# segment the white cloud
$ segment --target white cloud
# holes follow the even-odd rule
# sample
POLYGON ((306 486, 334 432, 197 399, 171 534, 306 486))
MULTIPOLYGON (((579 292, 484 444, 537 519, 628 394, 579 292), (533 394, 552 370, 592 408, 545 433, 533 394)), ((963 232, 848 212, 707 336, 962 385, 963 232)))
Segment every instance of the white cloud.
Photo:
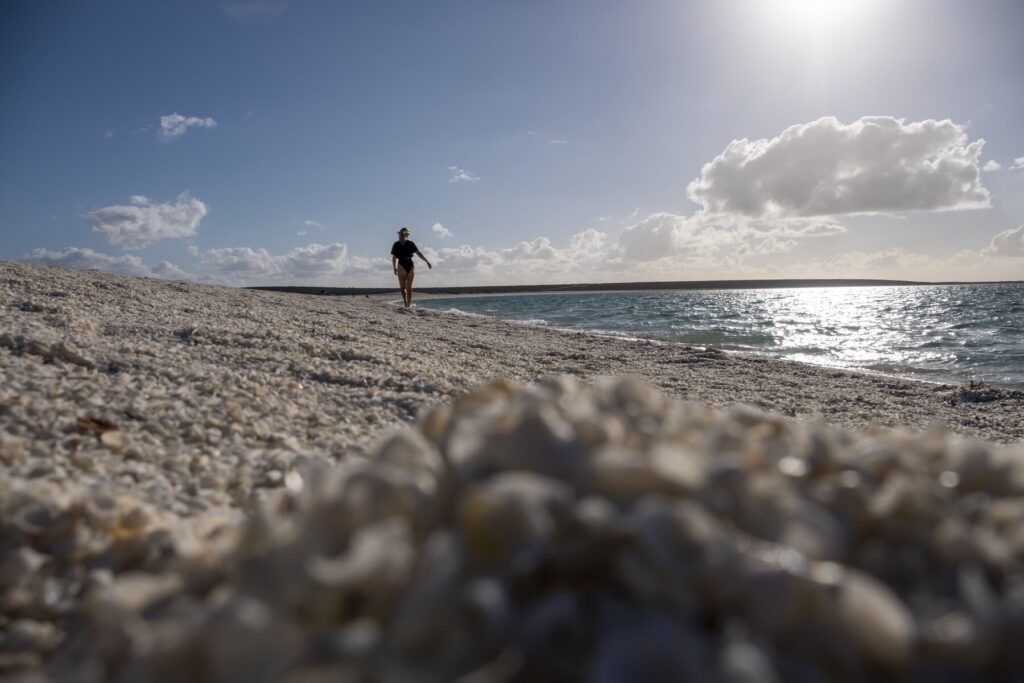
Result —
POLYGON ((810 123, 792 126, 773 139, 733 140, 721 155, 703 166, 700 177, 688 184, 688 196, 708 213, 730 214, 752 218, 801 217, 884 212, 929 211, 990 207, 990 194, 980 181, 979 159, 985 140, 969 141, 965 127, 948 120, 929 120, 908 123, 903 119, 884 116, 863 118, 847 125, 830 116, 810 123))
POLYGON ((458 167, 459 166, 448 166, 448 170, 452 172, 452 175, 449 179, 448 183, 474 183, 478 182, 482 179, 472 172, 458 167))
POLYGON ((26 257, 25 261, 38 264, 59 266, 81 270, 96 269, 114 273, 130 275, 149 275, 149 270, 138 256, 132 255, 110 256, 87 248, 69 247, 59 252, 42 249, 35 249, 26 257))
MULTIPOLYGON (((615 239, 592 228, 573 235, 563 247, 542 236, 501 249, 468 245, 423 250, 435 267, 420 285, 467 285, 699 279, 731 278, 874 278, 932 280, 1020 279, 1024 265, 1024 225, 995 235, 986 248, 968 249, 943 257, 908 252, 898 247, 872 252, 846 252, 824 257, 794 258, 801 239, 844 232, 843 226, 827 221, 792 220, 770 224, 731 220, 712 222, 703 217, 653 214, 615 239), (793 252, 783 260, 765 255, 793 252), (629 242, 640 233, 646 237, 637 244, 629 242)), ((349 256, 346 244, 309 244, 278 255, 249 247, 218 248, 201 252, 193 246, 189 250, 199 256, 199 268, 193 275, 166 261, 149 268, 135 255, 111 256, 76 247, 55 253, 38 248, 25 259, 32 262, 79 268, 95 268, 124 274, 204 281, 231 285, 294 284, 345 286, 385 286, 394 285, 388 257, 349 256)))
POLYGON ((155 204, 146 197, 139 195, 130 196, 129 205, 115 205, 101 208, 89 213, 87 217, 94 231, 102 234, 112 244, 126 250, 140 249, 160 240, 194 236, 202 219, 208 212, 207 206, 201 201, 183 193, 173 202, 155 204))
POLYGON ((551 261, 558 260, 562 255, 560 250, 554 248, 547 237, 538 237, 528 242, 522 241, 510 248, 499 251, 502 258, 511 261, 522 261, 526 260, 541 261, 551 261))
POLYGON ((200 273, 203 279, 231 284, 255 284, 321 282, 333 281, 348 271, 349 263, 346 244, 341 243, 327 244, 311 244, 296 248, 282 255, 273 255, 265 249, 253 249, 247 246, 211 249, 200 253, 200 273))
POLYGON ((727 216, 714 216, 699 212, 688 217, 669 213, 656 213, 623 230, 619 237, 617 250, 623 259, 630 261, 652 261, 667 258, 713 256, 717 252, 728 251, 741 256, 789 251, 798 245, 796 239, 833 236, 847 232, 846 228, 830 219, 790 219, 765 222, 727 216))
POLYGON ((265 249, 254 250, 249 247, 212 248, 200 254, 200 266, 203 273, 229 280, 249 281, 254 278, 267 277, 280 273, 280 266, 271 254, 265 249))
POLYGON ((323 230, 324 226, 320 223, 316 221, 312 220, 305 220, 303 224, 309 227, 314 227, 323 230))
POLYGON ((138 256, 132 255, 111 256, 88 248, 68 247, 59 252, 42 249, 35 249, 25 258, 25 262, 84 270, 95 269, 118 274, 138 276, 149 276, 170 279, 190 279, 191 275, 168 261, 162 261, 152 268, 147 267, 138 256))
MULTIPOLYGON (((897 247, 874 252, 847 252, 824 258, 814 258, 789 265, 782 271, 771 272, 760 276, 777 277, 789 277, 793 276, 813 278, 874 278, 928 281, 1019 280, 1022 274, 1022 252, 1016 257, 1005 254, 999 255, 991 252, 991 247, 982 250, 966 249, 947 256, 934 256, 906 251, 897 247)), ((1003 235, 1015 231, 1006 231, 1003 235)))
POLYGON ((514 283, 582 281, 590 279, 605 266, 612 253, 606 246, 607 235, 592 228, 571 236, 567 247, 558 247, 548 238, 543 236, 520 242, 508 248, 492 249, 467 245, 424 250, 435 266, 432 278, 442 283, 458 284, 514 283))
POLYGON ((151 275, 164 279, 183 280, 190 280, 194 278, 192 274, 182 269, 169 261, 164 260, 159 262, 154 266, 150 270, 151 275))
POLYGON ((1017 170, 1024 169, 1024 156, 1014 159, 1010 167, 1011 170, 1017 170))
POLYGON ((928 279, 926 273, 934 273, 936 260, 926 255, 909 253, 898 247, 874 252, 847 252, 824 258, 813 258, 800 263, 794 270, 801 273, 801 277, 816 278, 870 278, 893 279, 928 279))
POLYGON ((308 231, 303 229, 302 230, 298 230, 296 234, 298 236, 303 236, 307 235, 308 231))
POLYGON ((177 113, 160 116, 160 129, 158 133, 160 139, 166 142, 176 139, 184 135, 190 127, 207 128, 215 128, 218 124, 213 118, 209 117, 204 118, 189 116, 187 117, 177 113))
POLYGON ((568 141, 564 139, 551 139, 547 142, 551 145, 564 145, 568 144, 568 141))
POLYGON ((1001 232, 994 236, 987 247, 981 252, 986 255, 1009 257, 1024 257, 1024 223, 1021 226, 1001 232))
POLYGON ((456 247, 445 247, 437 250, 429 249, 426 255, 439 265, 443 264, 443 269, 439 268, 439 272, 456 274, 474 271, 478 274, 487 274, 502 261, 501 255, 496 252, 479 247, 474 247, 467 245, 456 247))
POLYGON ((318 279, 342 274, 345 268, 347 253, 347 245, 340 243, 333 243, 328 245, 312 244, 297 248, 292 250, 280 258, 281 273, 286 277, 302 280, 318 279))
POLYGON ((604 246, 608 235, 591 228, 573 235, 570 239, 570 250, 573 256, 584 256, 588 254, 597 254, 604 246))
POLYGON ((432 226, 433 232, 441 239, 450 237, 454 234, 450 230, 443 225, 438 222, 432 226))
POLYGON ((988 160, 982 167, 982 171, 991 173, 1002 169, 1002 165, 997 161, 993 160, 988 160))

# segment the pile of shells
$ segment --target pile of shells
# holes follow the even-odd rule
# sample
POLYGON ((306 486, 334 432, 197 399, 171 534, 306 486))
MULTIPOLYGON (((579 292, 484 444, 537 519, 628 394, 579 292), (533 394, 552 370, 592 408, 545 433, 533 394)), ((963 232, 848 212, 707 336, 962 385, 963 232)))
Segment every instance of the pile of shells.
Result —
POLYGON ((84 680, 168 680, 541 681, 1013 681, 1024 667, 1024 452, 936 433, 848 432, 741 408, 725 412, 669 400, 656 390, 631 379, 606 380, 587 388, 567 377, 523 387, 493 382, 423 416, 417 428, 394 433, 369 456, 352 456, 336 466, 308 459, 285 472, 283 486, 240 523, 191 547, 159 532, 141 509, 99 496, 49 508, 29 491, 3 491, 2 656, 40 656, 49 675, 84 680))

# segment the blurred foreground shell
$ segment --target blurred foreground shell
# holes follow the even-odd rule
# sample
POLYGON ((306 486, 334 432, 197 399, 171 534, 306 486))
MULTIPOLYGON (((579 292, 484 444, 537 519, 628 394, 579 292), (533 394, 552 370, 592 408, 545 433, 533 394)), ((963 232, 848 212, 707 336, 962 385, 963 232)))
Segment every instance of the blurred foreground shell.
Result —
MULTIPOLYGON (((587 388, 569 377, 523 387, 495 382, 425 415, 418 428, 390 435, 370 456, 348 458, 337 466, 287 455, 262 477, 275 490, 239 524, 190 534, 131 499, 73 485, 0 488, 0 673, 41 667, 54 677, 81 680, 190 680, 531 681, 790 681, 1019 680, 1024 667, 1024 452, 935 434, 851 433, 740 408, 724 413, 668 400, 650 387, 629 379, 605 380, 587 388)), ((129 447, 108 435, 110 448, 129 447)))

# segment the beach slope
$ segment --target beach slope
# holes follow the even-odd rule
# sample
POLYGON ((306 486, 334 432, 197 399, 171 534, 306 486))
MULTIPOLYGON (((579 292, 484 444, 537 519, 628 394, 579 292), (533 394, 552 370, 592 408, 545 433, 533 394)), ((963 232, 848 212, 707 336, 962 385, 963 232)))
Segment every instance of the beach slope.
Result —
POLYGON ((1006 628, 1024 628, 1024 605, 1008 596, 1019 588, 1024 472, 1018 442, 1024 435, 1024 395, 996 389, 936 386, 698 349, 526 327, 472 316, 402 311, 380 300, 308 296, 224 288, 2 262, 0 269, 0 646, 0 674, 35 670, 137 681, 167 670, 214 679, 277 675, 296 666, 371 679, 446 680, 483 668, 478 680, 540 679, 561 670, 563 653, 536 653, 537 670, 522 669, 522 649, 567 632, 591 666, 640 675, 647 644, 680 672, 710 676, 735 648, 761 673, 837 665, 846 675, 825 680, 898 680, 913 667, 943 667, 947 653, 961 670, 1007 671, 1006 628), (824 623, 832 651, 809 653, 793 644, 824 623), (476 618, 490 630, 466 646, 476 618))

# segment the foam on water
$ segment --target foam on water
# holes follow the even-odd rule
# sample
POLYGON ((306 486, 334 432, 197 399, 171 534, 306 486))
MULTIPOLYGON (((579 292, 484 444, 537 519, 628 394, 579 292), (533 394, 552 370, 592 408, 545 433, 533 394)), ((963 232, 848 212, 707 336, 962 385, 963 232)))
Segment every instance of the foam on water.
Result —
POLYGON ((749 352, 829 366, 952 383, 981 381, 1024 389, 1024 284, 986 284, 901 287, 860 287, 587 293, 472 297, 421 301, 423 307, 504 318, 521 323, 718 348, 723 350, 749 352))

